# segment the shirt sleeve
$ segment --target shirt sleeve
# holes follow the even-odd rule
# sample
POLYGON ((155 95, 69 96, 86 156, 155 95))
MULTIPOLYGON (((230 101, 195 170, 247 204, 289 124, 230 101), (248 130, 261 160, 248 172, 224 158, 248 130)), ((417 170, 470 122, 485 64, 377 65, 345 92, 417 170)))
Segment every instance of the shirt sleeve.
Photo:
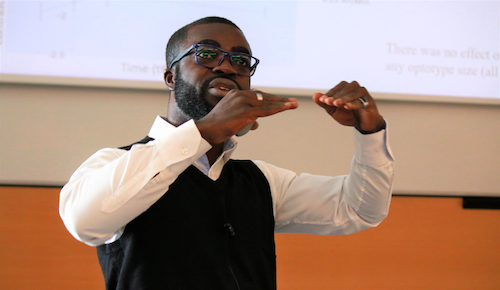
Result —
POLYGON ((262 171, 269 181, 273 202, 275 221, 275 232, 280 233, 302 233, 324 235, 348 234, 376 226, 388 215, 394 172, 394 159, 388 144, 387 131, 385 130, 372 134, 364 135, 354 130, 355 150, 349 175, 332 177, 313 175, 304 173, 299 175, 294 172, 271 165, 261 161, 255 162, 262 171))
POLYGON ((161 197, 181 173, 202 155, 206 153, 211 147, 201 136, 194 122, 190 121, 146 144, 136 144, 128 151, 117 149, 103 149, 97 152, 82 164, 71 177, 69 181, 61 190, 59 208, 60 215, 69 232, 77 239, 89 245, 95 246, 118 239, 126 224, 145 211, 161 197))

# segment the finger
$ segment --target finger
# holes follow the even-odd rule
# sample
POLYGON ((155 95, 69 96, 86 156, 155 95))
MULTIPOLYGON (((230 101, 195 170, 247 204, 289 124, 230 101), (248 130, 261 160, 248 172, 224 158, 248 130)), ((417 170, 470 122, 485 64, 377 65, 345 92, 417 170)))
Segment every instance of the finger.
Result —
POLYGON ((323 93, 315 93, 313 96, 313 101, 321 107, 325 109, 326 109, 332 106, 325 103, 325 98, 323 93))
MULTIPOLYGON (((260 117, 269 116, 284 111, 297 108, 298 104, 297 99, 293 98, 283 98, 275 95, 257 91, 230 90, 223 100, 225 99, 230 102, 235 101, 240 105, 236 105, 239 109, 240 113, 251 117, 251 119, 255 120, 260 117), (257 93, 261 94, 262 100, 258 100, 257 93)), ((234 106, 237 103, 233 103, 234 106)))
POLYGON ((335 100, 334 105, 339 106, 341 106, 347 103, 356 99, 358 99, 354 96, 356 96, 357 92, 360 87, 359 83, 355 81, 349 83, 334 95, 335 100))
POLYGON ((298 103, 296 98, 287 98, 279 97, 275 95, 262 92, 256 91, 252 93, 256 96, 251 96, 249 103, 252 107, 279 107, 285 104, 286 109, 293 109, 298 107, 298 103))
POLYGON ((347 86, 349 83, 345 81, 342 81, 333 88, 328 91, 325 95, 329 97, 332 97, 347 86))
MULTIPOLYGON (((319 101, 329 106, 333 106, 334 104, 336 94, 344 88, 344 87, 349 84, 345 81, 342 81, 333 88, 331 89, 326 93, 321 95, 318 100, 319 101)), ((317 104, 320 105, 320 103, 317 104)))
POLYGON ((352 96, 352 100, 351 100, 347 102, 342 106, 346 109, 354 110, 361 109, 365 109, 372 105, 374 103, 373 100, 366 90, 365 88, 361 89, 361 88, 355 92, 352 96))
POLYGON ((267 102, 263 101, 262 103, 266 103, 258 106, 255 106, 251 108, 252 111, 255 117, 264 117, 272 115, 288 110, 295 109, 298 107, 298 103, 295 101, 296 102, 289 101, 291 102, 267 102))
MULTIPOLYGON (((260 91, 250 91, 249 96, 252 99, 261 102, 285 102, 296 101, 296 99, 294 98, 287 98, 279 97, 275 95, 267 93, 260 91)), ((256 103, 254 104, 258 104, 260 103, 256 103)))

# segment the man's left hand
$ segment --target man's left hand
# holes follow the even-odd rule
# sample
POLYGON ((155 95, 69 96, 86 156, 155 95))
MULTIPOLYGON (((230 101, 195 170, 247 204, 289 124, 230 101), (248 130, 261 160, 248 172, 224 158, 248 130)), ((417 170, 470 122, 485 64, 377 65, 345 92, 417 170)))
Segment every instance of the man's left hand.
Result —
POLYGON ((384 119, 379 113, 374 100, 365 88, 360 86, 356 81, 350 83, 343 81, 326 93, 327 94, 317 93, 313 94, 313 100, 320 106, 339 123, 346 126, 353 126, 363 132, 369 133, 378 131, 384 127, 385 123, 384 119))

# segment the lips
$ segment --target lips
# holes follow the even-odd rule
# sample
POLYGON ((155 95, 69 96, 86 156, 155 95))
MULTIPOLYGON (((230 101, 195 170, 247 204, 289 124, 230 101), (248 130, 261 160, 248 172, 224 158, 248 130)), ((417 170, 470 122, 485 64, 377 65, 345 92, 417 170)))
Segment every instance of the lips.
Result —
POLYGON ((221 98, 225 96, 230 90, 234 89, 238 89, 238 87, 234 81, 224 78, 217 78, 213 80, 209 83, 209 85, 208 92, 212 95, 221 98))

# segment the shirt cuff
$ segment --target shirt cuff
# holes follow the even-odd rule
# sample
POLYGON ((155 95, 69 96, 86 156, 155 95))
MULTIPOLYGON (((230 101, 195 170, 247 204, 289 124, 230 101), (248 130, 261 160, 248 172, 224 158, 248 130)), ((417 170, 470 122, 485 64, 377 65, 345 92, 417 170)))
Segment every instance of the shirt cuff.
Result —
POLYGON ((380 131, 374 133, 368 134, 363 134, 355 129, 354 131, 355 151, 354 157, 356 162, 373 167, 377 167, 394 161, 394 158, 388 140, 388 132, 387 128, 380 131))
POLYGON ((158 144, 159 152, 167 166, 190 159, 189 160, 190 165, 213 147, 204 139, 203 139, 196 125, 193 120, 191 120, 179 126, 172 132, 164 137, 163 136, 155 140, 158 144), (177 140, 174 143, 173 140, 177 140))

